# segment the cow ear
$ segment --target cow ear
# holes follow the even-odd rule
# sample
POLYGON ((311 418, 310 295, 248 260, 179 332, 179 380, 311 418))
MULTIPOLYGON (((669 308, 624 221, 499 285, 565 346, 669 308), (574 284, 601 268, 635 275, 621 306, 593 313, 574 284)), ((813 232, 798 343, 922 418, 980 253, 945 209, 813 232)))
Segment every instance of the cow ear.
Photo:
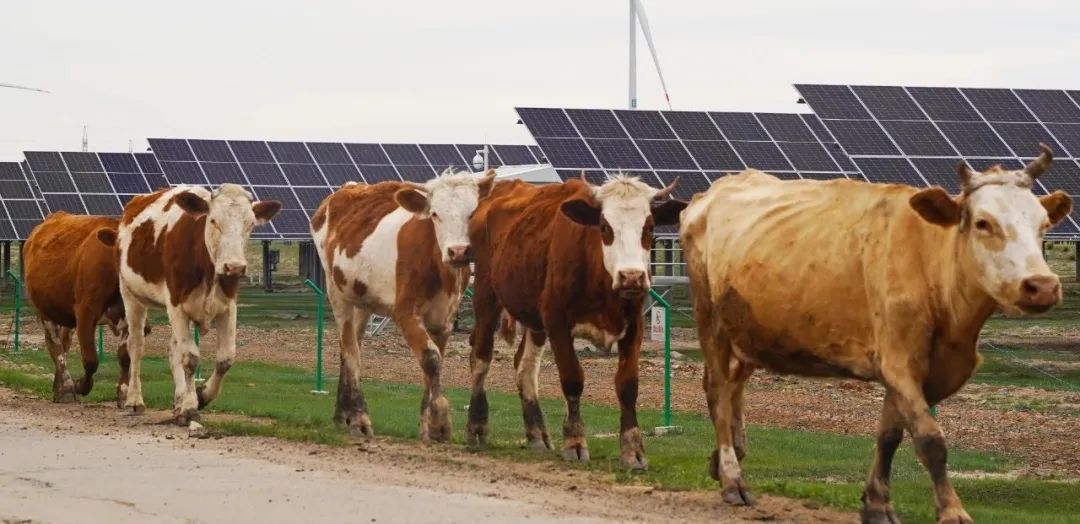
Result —
POLYGON ((1058 189, 1052 194, 1040 197, 1040 202, 1046 210, 1050 221, 1055 225, 1071 212, 1072 208, 1072 200, 1069 195, 1058 189))
POLYGON ((278 214, 282 207, 282 203, 280 201, 272 200, 264 200, 253 203, 252 208, 258 225, 263 225, 269 222, 272 218, 278 214))
POLYGON ((651 206, 651 210, 655 225, 660 226, 678 224, 682 210, 686 208, 688 203, 684 201, 672 199, 661 202, 653 202, 651 206))
POLYGON ((601 208, 583 199, 573 199, 565 202, 560 206, 561 212, 576 223, 587 226, 595 226, 599 225, 601 216, 601 208))
POLYGON ((961 220, 961 205, 955 200, 943 189, 939 187, 933 187, 916 192, 909 200, 910 205, 925 221, 942 226, 950 226, 959 224, 961 220))
POLYGON ((117 238, 117 230, 106 227, 102 227, 96 231, 96 237, 106 246, 110 247, 115 246, 117 238))
POLYGON ((193 193, 186 191, 174 195, 173 201, 182 209, 187 213, 196 217, 204 215, 209 212, 209 205, 204 199, 193 193))
POLYGON ((479 192, 479 197, 483 197, 489 194, 494 184, 496 173, 495 169, 490 169, 481 179, 478 184, 479 192))
POLYGON ((426 194, 413 188, 405 188, 397 191, 394 196, 398 205, 406 210, 419 215, 426 215, 429 211, 429 200, 426 194))

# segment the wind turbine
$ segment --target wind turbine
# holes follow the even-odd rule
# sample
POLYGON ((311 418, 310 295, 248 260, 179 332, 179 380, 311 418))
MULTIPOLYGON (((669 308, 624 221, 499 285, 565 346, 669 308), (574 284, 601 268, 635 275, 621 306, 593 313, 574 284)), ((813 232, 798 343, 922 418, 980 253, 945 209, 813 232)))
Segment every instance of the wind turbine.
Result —
POLYGON ((14 89, 32 91, 45 93, 49 93, 49 91, 37 88, 19 85, 15 84, 5 83, 0 82, 0 87, 5 88, 10 88, 14 89))
POLYGON ((630 15, 629 26, 629 106, 632 110, 637 108, 637 70, 636 43, 637 28, 639 24, 644 35, 652 57, 664 94, 669 110, 671 106, 670 98, 660 64, 645 10, 641 0, 629 0, 630 15))

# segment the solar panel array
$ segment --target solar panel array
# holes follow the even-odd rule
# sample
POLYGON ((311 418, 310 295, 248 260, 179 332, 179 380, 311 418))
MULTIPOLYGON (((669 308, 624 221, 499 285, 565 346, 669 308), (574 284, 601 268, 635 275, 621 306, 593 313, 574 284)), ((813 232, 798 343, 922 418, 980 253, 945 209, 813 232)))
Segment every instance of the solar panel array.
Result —
POLYGON ((123 207, 132 196, 147 193, 159 188, 167 186, 154 155, 146 153, 41 152, 25 152, 28 176, 35 184, 44 204, 44 212, 65 211, 71 213, 116 216, 122 214, 123 207))
POLYGON ((17 162, 0 162, 0 241, 25 240, 34 226, 41 222, 43 215, 38 198, 35 194, 21 164, 17 162))
MULTIPOLYGON (((961 160, 981 171, 997 163, 1009 169, 1019 168, 1037 155, 1039 141, 1047 144, 1056 152, 1052 168, 1038 180, 1034 190, 1038 195, 1060 189, 1078 198, 1080 190, 1080 92, 1057 90, 826 85, 795 85, 798 91, 865 176, 872 182, 900 182, 920 187, 939 185, 955 193, 959 191, 955 167, 961 160)), ((1080 233, 1080 211, 1074 210, 1073 215, 1052 230, 1049 236, 1075 236, 1080 233)))
POLYGON ((860 176, 857 169, 814 116, 806 114, 663 111, 542 108, 517 108, 517 112, 552 165, 564 180, 585 171, 587 179, 600 184, 606 176, 619 172, 637 175, 654 184, 667 184, 680 175, 676 196, 685 199, 706 189, 718 176, 751 167, 767 171, 783 178, 808 178, 819 179, 860 176))
MULTIPOLYGON (((170 185, 187 184, 215 186, 225 182, 242 184, 259 199, 273 199, 283 202, 282 212, 269 223, 253 233, 254 238, 309 238, 309 219, 323 199, 345 182, 356 181, 372 184, 383 181, 427 181, 447 168, 473 171, 472 158, 485 146, 473 144, 396 144, 177 139, 150 138, 149 142, 161 165, 165 178, 170 185)), ((542 164, 528 145, 490 145, 488 160, 489 166, 542 164)))

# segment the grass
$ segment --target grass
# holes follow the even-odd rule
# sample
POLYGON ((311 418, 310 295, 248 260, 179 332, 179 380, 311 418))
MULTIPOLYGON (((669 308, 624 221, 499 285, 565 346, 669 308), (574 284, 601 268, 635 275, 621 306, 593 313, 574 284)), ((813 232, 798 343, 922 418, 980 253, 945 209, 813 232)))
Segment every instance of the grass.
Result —
MULTIPOLYGON (((873 443, 869 438, 751 426, 749 430, 750 450, 744 463, 746 479, 756 491, 807 499, 847 510, 858 510, 863 481, 871 459, 873 443)), ((249 421, 208 422, 209 429, 229 434, 266 436, 336 445, 347 443, 342 431, 331 424, 333 397, 310 395, 311 375, 296 368, 240 361, 229 374, 221 397, 207 410, 258 417, 249 421)), ((586 465, 564 465, 569 469, 586 469, 608 475, 616 482, 647 484, 670 490, 717 490, 717 484, 706 475, 706 460, 714 446, 711 423, 698 413, 675 413, 675 422, 684 428, 684 434, 646 440, 651 462, 649 472, 631 475, 618 464, 617 410, 587 403, 582 412, 589 427, 592 462, 586 465)), ((1075 497, 1077 484, 1027 478, 1009 480, 964 478, 954 482, 970 513, 980 522, 1080 522, 1080 498, 1075 497)), ((364 387, 377 433, 397 439, 416 439, 420 387, 406 384, 366 381, 364 387)), ((487 453, 507 460, 560 463, 555 453, 535 454, 520 449, 521 429, 519 402, 516 396, 492 392, 490 396, 491 446, 487 453)), ((893 498, 905 522, 933 522, 930 481, 906 444, 897 455, 893 478, 893 498)), ((48 397, 51 385, 51 364, 43 351, 27 351, 0 358, 0 383, 48 397)), ((952 449, 949 454, 951 471, 1002 473, 1021 466, 1015 460, 1000 454, 952 449)), ((143 374, 146 402, 154 408, 170 408, 172 385, 165 360, 148 357, 143 374)), ((115 366, 106 362, 88 402, 105 402, 114 399, 115 366)), ((460 446, 468 392, 453 388, 447 393, 454 408, 454 443, 460 446)), ((548 426, 558 433, 564 406, 557 398, 543 400, 548 426)), ((639 414, 644 428, 660 423, 661 413, 646 408, 639 414)))

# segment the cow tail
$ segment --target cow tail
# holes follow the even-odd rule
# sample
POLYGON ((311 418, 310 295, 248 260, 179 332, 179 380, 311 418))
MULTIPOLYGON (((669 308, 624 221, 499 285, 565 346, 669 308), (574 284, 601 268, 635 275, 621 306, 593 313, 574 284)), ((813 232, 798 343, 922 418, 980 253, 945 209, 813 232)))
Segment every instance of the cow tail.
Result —
POLYGON ((513 348, 516 344, 517 330, 517 322, 505 309, 500 312, 499 326, 498 331, 501 338, 509 347, 513 348))

